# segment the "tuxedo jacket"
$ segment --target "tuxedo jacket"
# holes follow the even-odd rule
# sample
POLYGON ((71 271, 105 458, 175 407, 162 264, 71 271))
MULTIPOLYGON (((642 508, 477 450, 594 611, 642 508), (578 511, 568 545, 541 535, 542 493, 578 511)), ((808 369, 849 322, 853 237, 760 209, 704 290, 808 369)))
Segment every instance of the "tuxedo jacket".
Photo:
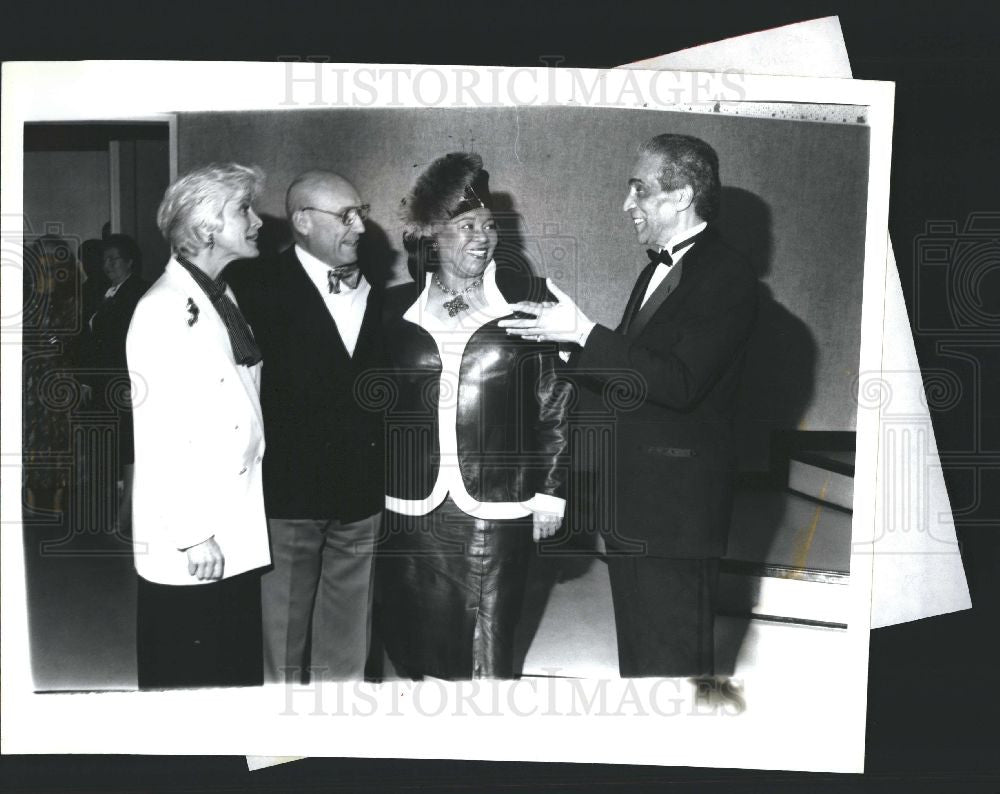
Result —
POLYGON ((735 475, 733 421, 737 389, 745 348, 756 314, 757 284, 749 263, 709 226, 675 268, 681 269, 653 293, 643 310, 636 313, 656 266, 651 264, 642 272, 633 289, 621 323, 614 332, 597 324, 574 360, 581 382, 595 390, 616 413, 613 479, 615 525, 610 530, 610 547, 622 540, 643 542, 648 555, 685 558, 719 557, 725 554, 735 475))
POLYGON ((146 580, 162 584, 193 585, 202 584, 188 573, 186 549, 214 536, 225 558, 224 578, 269 565, 270 557, 263 498, 261 464, 265 446, 258 390, 261 364, 251 367, 236 364, 227 330, 208 298, 187 271, 172 258, 165 271, 138 303, 127 336, 126 349, 134 396, 135 462, 133 493, 134 560, 137 571, 146 580))
POLYGON ((379 512, 384 504, 384 444, 381 412, 373 411, 356 392, 357 379, 366 371, 384 367, 381 289, 372 285, 354 355, 350 356, 323 299, 299 261, 293 246, 278 256, 236 263, 225 272, 261 349, 264 361, 261 396, 267 439, 264 473, 265 501, 269 518, 359 520, 379 512))

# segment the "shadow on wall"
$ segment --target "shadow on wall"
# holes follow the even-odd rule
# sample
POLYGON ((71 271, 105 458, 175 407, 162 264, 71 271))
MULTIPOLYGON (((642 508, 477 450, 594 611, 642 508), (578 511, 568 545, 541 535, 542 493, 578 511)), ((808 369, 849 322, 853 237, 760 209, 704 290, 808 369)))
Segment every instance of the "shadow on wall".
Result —
POLYGON ((365 233, 361 238, 359 245, 359 259, 363 273, 370 283, 388 287, 409 281, 406 266, 406 255, 402 248, 402 241, 391 241, 383 227, 369 219, 365 223, 365 233))
POLYGON ((498 228, 498 243, 494 256, 498 269, 510 269, 530 275, 536 275, 538 271, 538 263, 534 262, 528 251, 523 232, 523 218, 517 210, 512 194, 504 192, 492 193, 493 212, 498 228))
MULTIPOLYGON (((806 323, 776 300, 767 282, 773 263, 772 217, 769 205, 756 194, 737 188, 723 188, 719 228, 728 242, 748 258, 758 279, 758 315, 748 346, 737 402, 735 431, 737 448, 738 487, 784 488, 784 483, 772 482, 769 471, 771 438, 775 430, 797 430, 813 395, 817 350, 816 340, 806 323)), ((730 548, 752 549, 750 562, 764 561, 785 518, 786 501, 782 499, 767 499, 763 510, 746 517, 736 510, 731 518, 730 548)), ((739 620, 717 638, 717 673, 732 674, 749 624, 739 620)), ((755 578, 745 577, 738 581, 745 591, 734 595, 747 612, 758 600, 755 578)))
POLYGON ((797 430, 813 395, 817 354, 817 344, 809 327, 788 308, 776 301, 767 282, 773 263, 772 221, 770 208, 759 196, 739 188, 723 188, 719 227, 730 244, 748 257, 758 278, 758 317, 748 345, 737 405, 736 428, 739 471, 765 471, 769 461, 770 436, 775 430, 797 430))
POLYGON ((258 246, 261 257, 269 257, 276 256, 293 243, 290 223, 283 217, 279 217, 266 214, 260 214, 262 225, 258 233, 258 246))

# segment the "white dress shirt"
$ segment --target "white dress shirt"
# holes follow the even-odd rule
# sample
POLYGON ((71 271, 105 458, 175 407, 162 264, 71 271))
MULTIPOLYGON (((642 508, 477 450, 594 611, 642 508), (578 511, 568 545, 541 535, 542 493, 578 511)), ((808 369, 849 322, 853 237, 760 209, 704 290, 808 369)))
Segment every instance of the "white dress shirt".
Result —
POLYGON ((362 274, 354 290, 342 281, 340 293, 329 291, 328 274, 332 268, 296 244, 295 253, 310 279, 319 292, 336 326, 343 343, 349 354, 353 356, 362 324, 371 287, 362 274))
MULTIPOLYGON (((645 304, 653 293, 666 277, 672 269, 696 243, 694 243, 671 255, 672 264, 659 263, 654 271, 646 290, 640 308, 645 304)), ((665 246, 660 247, 660 251, 666 250, 670 252, 673 247, 699 233, 707 227, 707 222, 702 222, 672 237, 665 246)))
POLYGON ((386 509, 405 515, 426 515, 444 502, 449 493, 457 506, 468 515, 481 519, 509 519, 525 517, 537 511, 564 515, 565 499, 547 494, 536 494, 525 502, 479 502, 467 492, 459 466, 457 443, 457 427, 458 387, 461 362, 469 339, 482 326, 494 320, 511 314, 512 310, 496 285, 496 264, 491 261, 483 275, 485 306, 471 308, 459 314, 460 322, 458 326, 445 325, 428 310, 429 301, 439 299, 443 302, 452 298, 433 284, 433 274, 428 274, 425 289, 404 314, 403 318, 425 329, 435 341, 442 363, 438 408, 439 443, 441 460, 437 479, 431 493, 422 500, 409 500, 386 496, 386 509))

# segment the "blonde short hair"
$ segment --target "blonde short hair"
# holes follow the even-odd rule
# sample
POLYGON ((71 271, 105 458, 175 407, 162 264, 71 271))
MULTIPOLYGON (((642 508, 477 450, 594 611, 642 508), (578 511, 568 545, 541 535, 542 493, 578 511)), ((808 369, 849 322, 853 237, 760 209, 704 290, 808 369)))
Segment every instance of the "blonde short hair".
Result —
POLYGON ((235 200, 254 201, 263 188, 264 174, 259 168, 235 163, 214 163, 182 175, 168 187, 157 212, 157 225, 173 252, 192 257, 209 245, 211 236, 223 227, 223 211, 226 204, 235 200))

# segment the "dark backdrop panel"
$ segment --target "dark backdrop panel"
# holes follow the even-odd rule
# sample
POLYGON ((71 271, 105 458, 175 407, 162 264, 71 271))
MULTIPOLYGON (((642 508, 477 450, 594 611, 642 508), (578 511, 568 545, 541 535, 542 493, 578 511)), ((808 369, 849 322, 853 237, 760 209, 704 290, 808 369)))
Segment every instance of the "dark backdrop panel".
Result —
POLYGON ((596 321, 615 326, 635 278, 647 260, 622 209, 629 168, 638 143, 660 132, 692 133, 711 143, 719 153, 724 191, 721 226, 732 242, 750 256, 761 279, 761 315, 749 355, 741 411, 743 468, 762 469, 766 464, 767 436, 772 429, 852 430, 855 426, 854 380, 858 371, 869 135, 865 126, 652 111, 539 107, 533 108, 328 110, 180 114, 178 129, 179 172, 213 161, 234 160, 258 164, 269 178, 258 211, 282 219, 284 191, 295 174, 312 167, 332 168, 350 178, 373 208, 368 237, 380 243, 396 279, 401 277, 399 204, 418 172, 446 151, 477 150, 484 158, 497 204, 512 214, 506 233, 524 251, 539 274, 552 276, 596 321))

